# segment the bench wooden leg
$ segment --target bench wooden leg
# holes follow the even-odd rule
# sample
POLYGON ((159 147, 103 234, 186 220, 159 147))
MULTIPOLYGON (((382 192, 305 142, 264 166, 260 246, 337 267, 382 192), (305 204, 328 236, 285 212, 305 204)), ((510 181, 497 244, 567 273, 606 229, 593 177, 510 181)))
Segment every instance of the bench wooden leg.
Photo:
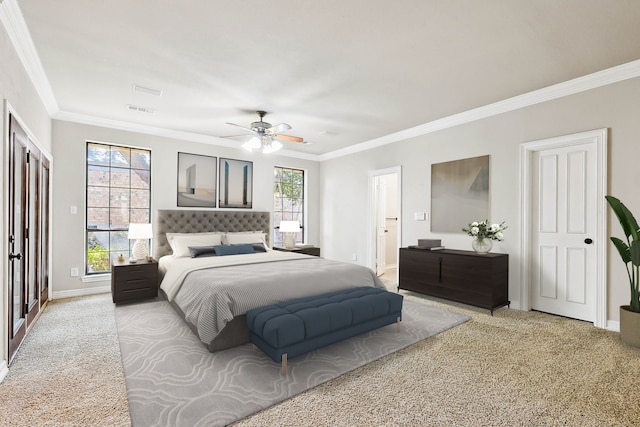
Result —
POLYGON ((286 376, 287 374, 287 353, 284 353, 282 356, 282 375, 286 376))
POLYGON ((399 317, 397 317, 397 332, 401 332, 400 331, 401 318, 399 317))

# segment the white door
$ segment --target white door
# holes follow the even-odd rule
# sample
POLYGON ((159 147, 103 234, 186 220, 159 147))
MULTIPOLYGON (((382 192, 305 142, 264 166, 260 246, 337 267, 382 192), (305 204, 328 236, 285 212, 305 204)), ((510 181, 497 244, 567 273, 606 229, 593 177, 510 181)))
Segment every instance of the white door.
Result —
POLYGON ((377 201, 376 206, 376 227, 377 233, 376 256, 376 274, 379 276, 385 273, 386 269, 386 249, 387 243, 386 239, 387 235, 386 222, 386 187, 384 182, 379 175, 375 180, 377 201))
POLYGON ((596 295, 598 254, 596 248, 605 242, 598 242, 598 212, 601 204, 598 198, 598 187, 596 183, 596 172, 598 168, 598 154, 596 142, 590 141, 573 145, 544 149, 533 153, 531 169, 532 176, 531 233, 531 309, 593 322, 596 317, 596 295))
POLYGON ((369 171, 369 218, 367 238, 368 251, 367 256, 367 266, 380 275, 385 273, 385 267, 390 254, 395 253, 393 260, 397 259, 397 253, 402 243, 401 239, 402 233, 401 221, 402 215, 401 191, 402 185, 401 167, 397 166, 381 170, 369 171), (391 211, 393 214, 396 234, 389 236, 386 218, 391 211))

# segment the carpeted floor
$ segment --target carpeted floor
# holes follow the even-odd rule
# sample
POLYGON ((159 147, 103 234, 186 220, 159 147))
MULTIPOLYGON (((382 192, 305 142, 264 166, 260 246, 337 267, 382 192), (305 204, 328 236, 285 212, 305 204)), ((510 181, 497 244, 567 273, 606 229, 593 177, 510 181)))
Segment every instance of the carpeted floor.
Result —
MULTIPOLYGON (((638 426, 640 418, 640 351, 622 344, 617 333, 594 328, 591 324, 540 313, 501 309, 493 317, 484 311, 427 300, 416 294, 402 292, 406 298, 470 315, 472 320, 337 378, 238 422, 235 426, 397 425, 468 426, 638 426)), ((88 426, 129 425, 128 410, 110 295, 102 295, 51 303, 25 342, 7 377, 0 386, 0 425, 47 425, 88 426)))
POLYGON ((50 302, 23 343, 9 369, 9 373, 0 386, 0 426, 130 426, 129 410, 116 330, 113 305, 109 293, 95 296, 58 300, 50 302))

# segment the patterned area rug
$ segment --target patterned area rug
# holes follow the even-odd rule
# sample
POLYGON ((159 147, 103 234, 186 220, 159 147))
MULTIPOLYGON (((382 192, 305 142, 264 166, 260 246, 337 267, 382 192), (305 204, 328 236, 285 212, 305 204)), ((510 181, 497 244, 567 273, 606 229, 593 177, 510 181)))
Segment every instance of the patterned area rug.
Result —
POLYGON ((280 366, 250 344, 211 354, 166 301, 156 301, 115 307, 116 320, 133 427, 152 426, 219 426, 231 423, 396 351, 467 321, 469 317, 405 299, 401 331, 396 333, 396 325, 387 326, 289 360, 287 377, 281 375, 280 366))

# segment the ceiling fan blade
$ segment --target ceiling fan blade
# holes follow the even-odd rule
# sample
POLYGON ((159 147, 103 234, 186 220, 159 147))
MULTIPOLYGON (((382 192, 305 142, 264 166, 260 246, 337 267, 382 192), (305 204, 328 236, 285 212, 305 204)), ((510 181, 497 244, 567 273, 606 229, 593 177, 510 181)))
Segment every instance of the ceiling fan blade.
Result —
POLYGON ((227 135, 223 136, 219 136, 219 138, 230 138, 243 137, 255 135, 254 133, 243 133, 245 134, 227 135))
POLYGON ((280 123, 269 128, 267 131, 273 134, 278 134, 276 133, 281 132, 292 129, 292 128, 289 124, 285 123, 280 123))
POLYGON ((291 142, 301 143, 303 142, 303 138, 299 137, 281 134, 275 134, 273 135, 274 139, 291 142))
POLYGON ((238 125, 234 123, 226 122, 226 124, 234 126, 239 127, 248 131, 253 132, 254 132, 251 128, 243 127, 245 126, 238 125))

